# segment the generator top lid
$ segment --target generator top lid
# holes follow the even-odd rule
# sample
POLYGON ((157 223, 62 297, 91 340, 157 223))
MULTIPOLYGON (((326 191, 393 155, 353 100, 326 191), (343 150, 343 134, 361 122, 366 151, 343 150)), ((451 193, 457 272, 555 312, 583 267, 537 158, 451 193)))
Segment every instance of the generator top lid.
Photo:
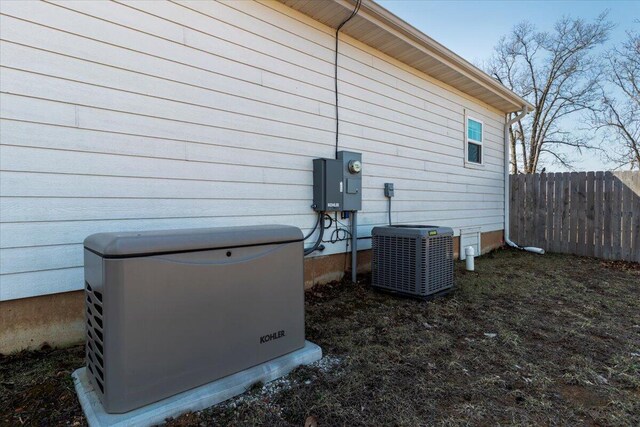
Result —
POLYGON ((260 225, 256 226, 221 227, 211 228, 163 230, 132 232, 115 232, 94 234, 87 237, 84 241, 84 247, 90 251, 107 258, 122 258, 135 256, 197 251, 212 249, 230 248, 302 241, 303 237, 302 231, 297 227, 281 225, 260 225))

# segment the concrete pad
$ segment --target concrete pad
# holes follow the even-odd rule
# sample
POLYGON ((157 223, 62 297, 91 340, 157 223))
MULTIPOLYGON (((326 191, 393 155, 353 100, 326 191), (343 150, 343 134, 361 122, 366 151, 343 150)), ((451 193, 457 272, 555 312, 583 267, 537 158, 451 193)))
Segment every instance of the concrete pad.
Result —
POLYGON ((243 393, 257 382, 267 383, 285 375, 300 365, 306 365, 321 359, 322 351, 320 347, 306 340, 303 348, 237 373, 123 414, 109 414, 105 412, 96 393, 91 385, 87 376, 85 367, 76 370, 72 375, 79 400, 90 427, 116 426, 145 427, 163 423, 167 418, 176 417, 186 412, 197 411, 207 408, 243 393))

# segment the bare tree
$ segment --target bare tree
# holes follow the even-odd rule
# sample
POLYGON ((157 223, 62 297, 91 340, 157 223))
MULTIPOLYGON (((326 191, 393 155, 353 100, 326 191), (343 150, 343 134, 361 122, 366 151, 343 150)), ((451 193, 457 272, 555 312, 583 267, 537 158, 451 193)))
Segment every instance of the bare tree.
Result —
POLYGON ((594 130, 604 133, 602 146, 607 160, 614 162, 619 167, 640 168, 640 33, 628 31, 627 38, 620 47, 615 47, 608 53, 606 75, 602 89, 601 107, 592 113, 592 121, 594 130))
POLYGON ((511 157, 511 173, 518 173, 520 166, 523 173, 535 173, 538 168, 542 155, 547 154, 552 160, 565 166, 570 166, 570 161, 560 148, 569 147, 579 150, 590 146, 588 138, 581 137, 563 128, 562 121, 572 115, 592 109, 600 99, 598 80, 602 69, 602 61, 592 50, 605 42, 613 25, 606 20, 606 12, 602 14, 590 24, 581 19, 561 18, 550 32, 541 32, 528 22, 517 24, 511 33, 500 40, 488 65, 488 72, 503 84, 530 101, 536 107, 533 111, 515 124, 510 131, 511 157))

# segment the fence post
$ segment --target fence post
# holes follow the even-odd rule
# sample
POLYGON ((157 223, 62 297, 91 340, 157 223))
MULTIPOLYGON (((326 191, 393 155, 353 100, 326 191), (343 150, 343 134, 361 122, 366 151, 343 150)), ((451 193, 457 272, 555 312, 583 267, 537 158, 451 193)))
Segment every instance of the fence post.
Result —
POLYGON ((604 207, 603 224, 604 235, 603 244, 603 251, 602 256, 606 259, 611 259, 612 237, 612 229, 611 225, 612 215, 612 193, 613 177, 611 172, 605 172, 603 192, 604 207))
POLYGON ((586 248, 585 255, 594 256, 595 252, 594 237, 594 217, 595 209, 594 205, 595 191, 594 184, 595 186, 595 176, 594 172, 587 172, 586 177, 586 238, 585 242, 586 248))
POLYGON ((519 201, 518 205, 520 210, 519 209, 518 224, 518 234, 517 232, 518 240, 515 242, 521 244, 526 238, 525 232, 526 230, 526 203, 527 197, 526 176, 527 175, 523 174, 518 176, 519 183, 520 185, 521 193, 518 197, 519 201))
POLYGON ((598 257, 602 257, 603 251, 603 219, 604 209, 603 211, 604 203, 603 195, 604 179, 604 173, 600 171, 595 173, 594 203, 594 256, 598 257))
POLYGON ((586 172, 579 172, 577 176, 577 198, 576 202, 577 208, 577 236, 576 240, 577 248, 576 254, 580 255, 586 255, 586 243, 585 239, 586 233, 586 172))
POLYGON ((543 174, 535 174, 533 179, 537 181, 538 192, 537 195, 538 196, 535 208, 536 227, 534 243, 535 246, 547 249, 546 240, 546 187, 546 174, 542 173, 543 174))
POLYGON ((554 237, 551 251, 562 252, 561 240, 562 212, 561 213, 563 196, 562 184, 563 180, 563 173, 554 173, 554 198, 555 196, 554 205, 554 237))
POLYGON ((546 233, 546 242, 545 250, 549 250, 552 244, 553 240, 553 227, 554 223, 553 219, 554 207, 554 178, 555 174, 551 173, 546 175, 547 182, 546 187, 546 203, 545 207, 546 213, 545 223, 546 233))
POLYGON ((640 172, 636 172, 631 180, 631 184, 633 187, 634 200, 633 209, 633 224, 632 226, 633 230, 631 238, 631 249, 635 262, 640 262, 640 172))
POLYGON ((612 255, 612 259, 621 259, 621 233, 622 223, 621 219, 622 211, 622 187, 620 179, 614 176, 613 177, 613 191, 612 196, 613 200, 612 211, 613 218, 612 219, 612 255))
POLYGON ((631 174, 630 172, 622 172, 615 174, 617 175, 617 179, 621 181, 621 188, 622 192, 621 197, 622 204, 621 211, 621 252, 620 259, 631 261, 633 256, 631 252, 631 240, 632 234, 631 225, 632 211, 633 195, 630 184, 631 174))
POLYGON ((579 253, 578 237, 579 233, 578 218, 578 212, 580 212, 580 191, 579 189, 580 185, 578 172, 571 172, 571 211, 569 215, 570 221, 571 219, 570 225, 571 243, 569 249, 570 253, 575 254, 579 253))
POLYGON ((516 222, 517 221, 519 208, 518 199, 520 192, 519 184, 517 175, 509 175, 510 185, 510 196, 509 223, 510 225, 509 230, 504 230, 509 232, 511 239, 517 241, 517 237, 518 229, 516 222))

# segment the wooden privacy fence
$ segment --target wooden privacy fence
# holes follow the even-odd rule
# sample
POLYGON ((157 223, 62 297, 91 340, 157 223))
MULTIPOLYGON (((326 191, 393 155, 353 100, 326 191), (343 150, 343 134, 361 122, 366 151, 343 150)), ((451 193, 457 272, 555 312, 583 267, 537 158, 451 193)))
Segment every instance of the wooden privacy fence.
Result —
POLYGON ((510 179, 510 227, 511 239, 520 245, 541 247, 548 251, 598 257, 608 259, 640 262, 640 172, 574 172, 567 173, 528 174, 512 175, 510 179))

